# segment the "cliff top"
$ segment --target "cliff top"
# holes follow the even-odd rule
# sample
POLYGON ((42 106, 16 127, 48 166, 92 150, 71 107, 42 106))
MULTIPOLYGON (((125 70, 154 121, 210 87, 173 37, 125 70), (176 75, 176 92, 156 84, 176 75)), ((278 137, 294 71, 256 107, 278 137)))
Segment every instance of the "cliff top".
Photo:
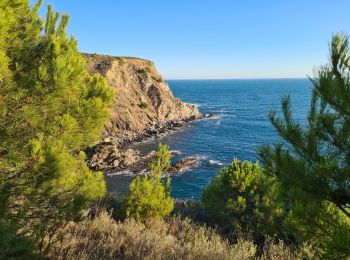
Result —
POLYGON ((126 70, 126 68, 122 69, 122 67, 131 66, 135 68, 139 68, 141 70, 149 70, 152 74, 156 75, 158 74, 156 70, 153 62, 145 59, 134 57, 116 56, 97 54, 82 53, 82 54, 86 61, 86 65, 89 72, 95 73, 97 72, 103 74, 101 75, 106 75, 107 71, 109 71, 114 64, 118 64, 121 70, 126 70))
POLYGON ((111 110, 111 122, 105 126, 105 136, 113 137, 122 140, 135 140, 149 131, 155 131, 157 125, 164 125, 164 122, 172 122, 185 121, 203 117, 196 107, 182 102, 173 95, 169 87, 157 71, 153 62, 143 59, 132 57, 119 57, 108 55, 89 54, 83 53, 87 70, 92 74, 99 73, 105 76, 109 85, 115 90, 114 105, 111 110))
POLYGON ((128 60, 137 60, 151 63, 153 64, 154 62, 149 60, 137 57, 125 56, 115 56, 103 54, 89 53, 80 53, 85 57, 94 58, 94 57, 98 59, 115 60, 125 59, 128 60))

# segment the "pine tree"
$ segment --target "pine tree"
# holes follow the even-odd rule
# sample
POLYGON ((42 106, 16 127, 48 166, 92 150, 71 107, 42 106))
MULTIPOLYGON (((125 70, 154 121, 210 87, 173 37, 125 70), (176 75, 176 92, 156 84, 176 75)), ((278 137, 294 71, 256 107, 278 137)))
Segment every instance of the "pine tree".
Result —
POLYGON ((212 179, 207 187, 203 190, 201 203, 211 219, 215 221, 224 232, 235 235, 241 231, 246 234, 251 233, 257 242, 262 242, 265 235, 274 235, 278 232, 277 228, 281 221, 283 214, 283 209, 281 204, 278 199, 278 184, 274 178, 264 174, 258 163, 254 163, 247 161, 240 161, 236 159, 227 167, 222 168, 216 176, 212 179))
POLYGON ((350 255, 350 138, 350 66, 349 37, 343 34, 337 34, 332 39, 330 46, 330 63, 317 69, 315 78, 311 79, 313 86, 311 104, 306 126, 292 119, 290 97, 285 97, 282 101, 283 118, 279 117, 275 110, 270 115, 270 120, 281 137, 286 141, 288 145, 278 144, 274 146, 265 146, 260 149, 260 156, 267 172, 276 176, 283 186, 284 196, 290 216, 290 223, 298 229, 297 238, 310 239, 321 244, 320 248, 324 249, 322 254, 332 257, 342 257, 350 255))
POLYGON ((163 183, 161 179, 164 174, 170 169, 170 155, 169 148, 165 145, 159 144, 159 148, 156 162, 151 162, 149 176, 137 177, 130 185, 130 190, 129 194, 126 198, 126 216, 138 220, 161 219, 171 213, 174 206, 174 202, 170 195, 170 183, 171 179, 168 177, 166 183, 163 183))
POLYGON ((59 16, 49 5, 45 26, 38 16, 41 1, 30 10, 28 0, 5 0, 0 3, 0 175, 0 222, 17 226, 17 233, 30 236, 39 248, 45 238, 51 238, 55 229, 67 221, 79 219, 83 210, 91 202, 104 195, 106 187, 102 173, 92 173, 85 164, 84 149, 98 141, 104 124, 109 115, 109 108, 114 93, 106 84, 105 79, 98 76, 90 76, 86 70, 82 56, 78 53, 76 39, 66 36, 66 29, 69 19, 67 15, 59 16))

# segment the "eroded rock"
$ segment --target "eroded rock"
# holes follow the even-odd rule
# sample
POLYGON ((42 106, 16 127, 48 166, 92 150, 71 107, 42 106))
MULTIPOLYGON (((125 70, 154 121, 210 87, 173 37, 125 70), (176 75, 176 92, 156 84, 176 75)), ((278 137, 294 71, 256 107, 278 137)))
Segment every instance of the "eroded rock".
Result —
POLYGON ((168 85, 157 72, 153 62, 137 58, 123 57, 116 57, 104 55, 83 54, 86 61, 86 67, 91 74, 99 73, 106 77, 108 83, 115 91, 114 105, 111 110, 111 121, 105 126, 104 137, 111 137, 115 139, 119 146, 126 146, 133 142, 142 140, 148 136, 152 136, 169 131, 185 122, 205 117, 199 111, 197 107, 183 102, 173 95, 168 85))
MULTIPOLYGON (((128 148, 131 143, 143 141, 148 138, 155 137, 159 137, 168 132, 173 131, 182 126, 187 122, 198 119, 205 118, 195 105, 184 103, 173 95, 168 85, 158 73, 155 68, 153 62, 137 58, 125 57, 116 57, 105 55, 83 54, 86 61, 87 70, 92 74, 98 73, 105 77, 108 83, 115 91, 114 104, 111 109, 111 120, 105 126, 103 135, 104 141, 87 150, 88 158, 88 165, 95 170, 101 170, 108 172, 128 169, 126 170, 137 173, 148 169, 148 164, 151 159, 155 157, 155 151, 142 156, 139 152, 128 148)), ((181 160, 172 167, 172 171, 176 174, 180 173, 184 169, 190 167, 197 162, 193 157, 181 160)))

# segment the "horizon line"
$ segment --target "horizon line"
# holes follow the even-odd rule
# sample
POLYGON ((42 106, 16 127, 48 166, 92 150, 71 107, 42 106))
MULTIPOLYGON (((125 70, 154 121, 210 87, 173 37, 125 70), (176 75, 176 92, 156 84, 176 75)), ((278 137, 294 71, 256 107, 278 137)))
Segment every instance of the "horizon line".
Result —
POLYGON ((274 77, 268 78, 164 78, 164 80, 274 80, 291 79, 309 79, 309 77, 305 76, 307 77, 278 77, 272 78, 274 77))

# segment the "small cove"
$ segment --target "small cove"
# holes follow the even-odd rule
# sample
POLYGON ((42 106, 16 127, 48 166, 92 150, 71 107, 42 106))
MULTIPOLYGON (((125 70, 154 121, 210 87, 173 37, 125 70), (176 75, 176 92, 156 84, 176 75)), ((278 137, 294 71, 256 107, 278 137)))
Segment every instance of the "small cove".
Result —
MULTIPOLYGON (((217 118, 200 120, 189 123, 175 131, 168 134, 158 139, 149 140, 132 146, 142 153, 146 153, 152 150, 156 150, 159 142, 169 145, 171 150, 178 150, 180 154, 173 158, 173 162, 189 156, 197 156, 199 161, 197 166, 185 171, 179 176, 172 177, 172 196, 181 199, 199 199, 203 189, 220 168, 230 163, 234 157, 243 160, 257 160, 257 149, 259 145, 279 142, 280 140, 269 121, 268 114, 273 109, 280 111, 282 97, 289 94, 292 99, 292 107, 294 118, 299 121, 305 121, 309 107, 311 91, 311 84, 308 79, 265 79, 259 80, 171 80, 167 81, 175 96, 186 102, 198 105, 202 113, 209 114, 216 114, 217 118)), ((119 196, 127 192, 131 176, 112 176, 107 178, 108 190, 119 196)))

